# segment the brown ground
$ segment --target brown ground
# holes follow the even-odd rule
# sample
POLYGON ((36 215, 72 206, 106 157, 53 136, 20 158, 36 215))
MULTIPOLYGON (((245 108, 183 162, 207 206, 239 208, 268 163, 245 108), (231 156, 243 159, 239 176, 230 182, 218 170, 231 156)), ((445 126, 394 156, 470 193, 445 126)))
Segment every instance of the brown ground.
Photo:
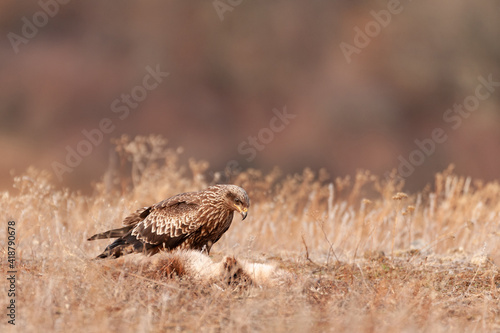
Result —
MULTIPOLYGON (((359 172, 355 179, 331 179, 323 170, 316 174, 307 169, 301 175, 282 175, 278 170, 266 175, 256 170, 250 170, 235 176, 233 182, 247 189, 252 202, 247 220, 235 219, 229 231, 214 247, 212 259, 217 262, 225 258, 271 264, 289 273, 287 277, 266 285, 236 279, 200 282, 186 275, 181 277, 169 270, 154 274, 127 264, 127 260, 105 261, 90 261, 106 245, 105 241, 87 242, 86 238, 95 232, 118 226, 125 215, 139 207, 156 202, 179 192, 201 189, 210 183, 203 177, 206 163, 193 161, 187 166, 178 165, 176 151, 162 148, 159 141, 146 138, 121 145, 123 157, 133 156, 132 168, 124 162, 121 172, 110 172, 97 184, 92 196, 56 189, 48 173, 32 169, 14 179, 15 191, 0 193, 5 224, 0 237, 2 281, 7 274, 7 220, 16 220, 17 279, 16 284, 16 327, 8 326, 5 314, 0 325, 2 332, 80 332, 140 332, 173 331, 288 332, 321 331, 402 332, 427 331, 431 332, 500 331, 500 244, 499 183, 483 183, 454 175, 451 169, 436 175, 436 182, 414 195, 401 194, 401 183, 381 180, 366 172, 359 172), (130 169, 133 176, 126 178, 122 172, 130 169), (149 153, 153 146, 158 148, 154 155, 149 153)), ((5 289, 0 298, 0 307, 5 310, 9 299, 5 289)))

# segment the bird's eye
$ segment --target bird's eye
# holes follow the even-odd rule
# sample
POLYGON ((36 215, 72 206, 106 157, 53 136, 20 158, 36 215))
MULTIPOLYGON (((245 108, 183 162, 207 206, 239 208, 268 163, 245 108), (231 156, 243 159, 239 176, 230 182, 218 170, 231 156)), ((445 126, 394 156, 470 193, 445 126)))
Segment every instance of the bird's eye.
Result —
POLYGON ((241 205, 241 201, 237 198, 235 198, 235 203, 239 205, 240 203, 241 205))

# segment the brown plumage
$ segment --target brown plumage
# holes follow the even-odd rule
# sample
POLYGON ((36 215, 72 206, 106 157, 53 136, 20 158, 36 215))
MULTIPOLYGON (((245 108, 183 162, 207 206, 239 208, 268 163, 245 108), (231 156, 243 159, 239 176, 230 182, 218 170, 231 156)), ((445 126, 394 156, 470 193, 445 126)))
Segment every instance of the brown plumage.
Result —
POLYGON ((142 208, 124 219, 124 227, 111 230, 92 236, 87 240, 118 238, 103 251, 97 258, 116 258, 129 253, 143 253, 149 255, 156 254, 159 250, 192 249, 209 252, 211 248, 230 227, 234 211, 239 212, 245 220, 250 203, 247 193, 240 187, 233 185, 215 185, 198 192, 191 192, 179 194, 151 206, 142 208))

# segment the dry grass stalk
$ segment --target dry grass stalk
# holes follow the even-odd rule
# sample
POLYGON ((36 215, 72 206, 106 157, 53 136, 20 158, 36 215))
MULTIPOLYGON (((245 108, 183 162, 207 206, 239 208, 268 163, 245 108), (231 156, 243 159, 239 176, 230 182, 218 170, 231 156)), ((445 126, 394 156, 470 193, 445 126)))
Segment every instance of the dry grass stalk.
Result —
MULTIPOLYGON (((1 322, 2 333, 20 329, 24 332, 119 331, 125 332, 178 330, 197 331, 388 331, 495 331, 500 329, 499 221, 500 215, 500 186, 497 182, 483 183, 454 175, 451 168, 437 175, 434 186, 414 195, 401 195, 402 183, 396 180, 384 180, 365 172, 358 173, 354 182, 348 177, 332 181, 324 171, 317 173, 306 169, 302 174, 284 175, 277 169, 268 174, 253 169, 235 175, 233 183, 245 187, 253 203, 245 222, 236 219, 230 229, 213 249, 215 254, 205 267, 222 264, 231 274, 229 286, 220 280, 200 279, 186 267, 186 259, 172 259, 160 268, 151 269, 154 257, 132 264, 128 259, 99 263, 91 260, 103 245, 84 241, 93 231, 118 226, 127 213, 180 192, 197 190, 210 184, 206 162, 190 160, 188 165, 180 164, 182 150, 166 148, 166 140, 156 137, 130 139, 124 137, 116 142, 121 163, 94 186, 94 193, 90 196, 64 189, 57 189, 49 173, 31 168, 14 178, 14 190, 0 194, 5 220, 14 219, 17 223, 18 296, 19 311, 17 327, 12 328, 1 322), (285 273, 269 284, 248 284, 248 279, 237 279, 241 261, 269 265, 285 273), (336 260, 331 262, 332 252, 336 260)), ((5 277, 7 258, 4 227, 0 234, 2 273, 5 277)), ((6 308, 6 297, 1 297, 0 306, 6 308)))

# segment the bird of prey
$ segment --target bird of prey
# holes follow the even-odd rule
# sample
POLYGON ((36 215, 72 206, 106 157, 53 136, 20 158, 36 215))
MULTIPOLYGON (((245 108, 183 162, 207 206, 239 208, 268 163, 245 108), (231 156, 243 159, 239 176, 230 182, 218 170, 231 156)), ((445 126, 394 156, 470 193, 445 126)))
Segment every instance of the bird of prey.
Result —
POLYGON ((230 227, 234 211, 239 212, 244 220, 250 205, 249 197, 243 188, 233 185, 215 185, 198 192, 189 192, 176 195, 149 207, 142 208, 125 218, 123 222, 124 227, 107 231, 93 236, 87 240, 117 238, 95 259, 116 258, 129 253, 142 253, 148 255, 156 254, 161 250, 186 249, 193 249, 203 251, 209 254, 211 248, 230 227))

